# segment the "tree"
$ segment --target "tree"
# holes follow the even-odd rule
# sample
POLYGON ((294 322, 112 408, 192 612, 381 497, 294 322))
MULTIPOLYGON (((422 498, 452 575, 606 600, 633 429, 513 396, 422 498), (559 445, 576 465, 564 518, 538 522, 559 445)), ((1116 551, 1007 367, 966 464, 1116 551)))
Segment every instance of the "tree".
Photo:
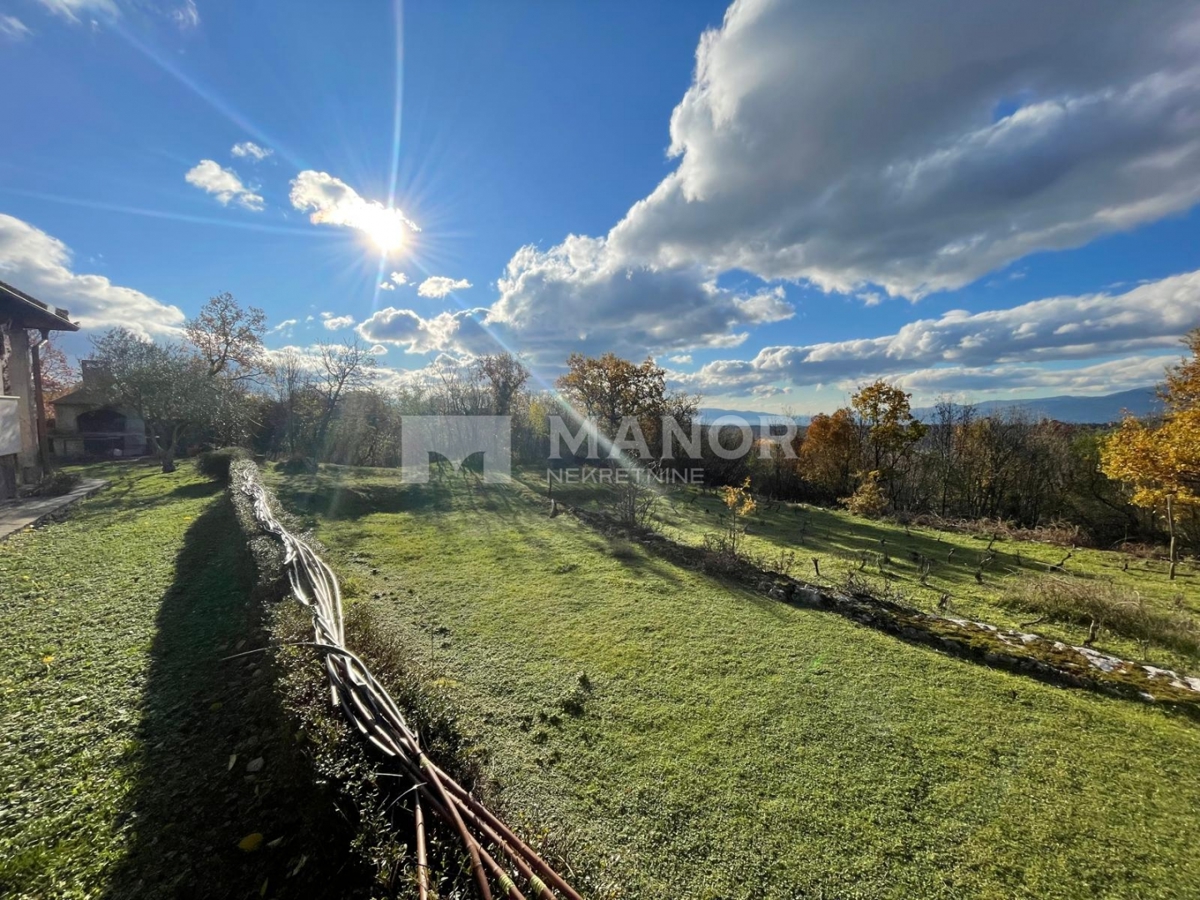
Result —
MULTIPOLYGON (((51 402, 69 391, 79 380, 78 370, 70 363, 65 353, 51 341, 41 341, 39 348, 44 411, 46 419, 53 418, 54 414, 51 402)), ((32 331, 30 340, 31 346, 40 341, 40 335, 32 331)))
POLYGON ((595 421, 599 430, 610 439, 616 437, 623 418, 631 417, 636 419, 652 455, 662 455, 662 417, 673 417, 683 430, 689 428, 698 404, 698 397, 671 391, 666 388, 665 373, 650 357, 640 364, 634 364, 611 353, 595 358, 576 353, 567 358, 568 373, 557 380, 556 385, 573 408, 595 421))
POLYGON ((180 440, 188 429, 211 424, 218 414, 221 402, 219 386, 202 359, 180 344, 158 344, 143 339, 124 328, 114 328, 93 341, 96 359, 106 367, 110 399, 135 411, 144 421, 152 447, 161 462, 163 472, 174 472, 174 459, 180 440))
POLYGON ((858 416, 862 441, 869 469, 880 474, 887 483, 887 494, 894 503, 900 499, 899 468, 908 458, 928 429, 911 415, 910 395, 880 379, 871 384, 863 386, 851 397, 851 405, 858 416))
POLYGON ((1200 506, 1200 329, 1195 329, 1184 339, 1193 356, 1168 372, 1166 383, 1159 391, 1166 410, 1160 422, 1154 423, 1127 416, 1116 432, 1106 441, 1101 451, 1101 469, 1111 478, 1124 482, 1132 488, 1131 502, 1138 506, 1161 511, 1166 521, 1170 540, 1170 578, 1174 580, 1177 561, 1177 515, 1181 507, 1200 506))
POLYGON ((799 451, 799 465, 802 476, 829 499, 835 499, 845 495, 850 491, 851 474, 857 469, 860 450, 860 441, 850 408, 841 408, 831 415, 820 413, 811 419, 799 451))
POLYGON ((197 316, 185 323, 186 340, 195 347, 207 366, 209 376, 223 375, 236 380, 251 379, 263 375, 269 368, 263 339, 266 329, 266 314, 257 307, 241 308, 231 293, 225 292, 210 298, 197 316))
POLYGON ((658 414, 666 404, 665 371, 657 366, 650 357, 638 366, 611 353, 595 358, 576 353, 567 358, 568 373, 557 380, 556 385, 574 406, 596 422, 601 431, 611 438, 615 435, 623 417, 630 416, 638 418, 658 414))
POLYGON ((322 409, 315 436, 314 449, 318 454, 323 453, 330 424, 339 404, 346 392, 366 387, 374 378, 375 357, 359 338, 355 337, 341 344, 319 344, 320 366, 315 376, 314 385, 322 401, 322 409))
POLYGON ((514 400, 530 377, 530 371, 511 353, 505 353, 481 356, 476 362, 479 371, 491 386, 494 415, 511 415, 514 400))

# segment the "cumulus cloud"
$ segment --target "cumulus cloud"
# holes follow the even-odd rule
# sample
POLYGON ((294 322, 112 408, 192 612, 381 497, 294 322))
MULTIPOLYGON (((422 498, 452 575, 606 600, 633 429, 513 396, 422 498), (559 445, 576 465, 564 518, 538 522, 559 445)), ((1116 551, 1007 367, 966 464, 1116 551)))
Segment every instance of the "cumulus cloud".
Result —
POLYGON ((901 4, 872 0, 840 4, 739 0, 728 10, 723 26, 704 35, 698 49, 694 81, 671 117, 669 153, 680 162, 649 196, 633 206, 607 239, 622 258, 668 266, 701 260, 719 270, 742 269, 766 278, 806 279, 826 289, 850 292, 870 283, 907 298, 958 287, 1031 252, 1069 247, 1192 207, 1200 197, 1200 10, 1195 4, 1133 5, 1118 0, 949 5, 932 0, 901 4))
POLYGON ((691 364, 693 360, 691 354, 682 354, 678 355, 669 356, 668 360, 673 363, 682 365, 691 364))
POLYGON ((752 360, 723 360, 707 364, 690 378, 694 386, 714 393, 745 392, 758 385, 786 381, 800 386, 892 376, 931 380, 935 369, 940 379, 958 375, 985 377, 988 370, 1006 374, 1011 384, 1021 364, 1057 363, 1136 353, 1159 353, 1178 344, 1181 335, 1200 324, 1200 270, 1144 284, 1120 294, 1100 293, 1039 299, 1012 308, 971 313, 955 309, 939 317, 910 322, 889 336, 799 346, 764 347, 752 360))
POLYGON ((254 211, 261 211, 263 207, 263 198, 245 185, 235 171, 222 167, 213 160, 205 159, 186 173, 185 178, 187 182, 215 196, 222 205, 227 205, 233 200, 244 208, 254 211))
MULTIPOLYGON (((468 289, 473 286, 467 279, 455 279, 444 276, 433 276, 425 279, 418 287, 419 296, 430 298, 442 298, 455 291, 468 289)), ((406 283, 400 280, 399 284, 406 283)), ((404 275, 400 272, 402 279, 404 275)))
POLYGON ((346 183, 325 172, 306 170, 299 173, 291 183, 290 201, 296 210, 311 211, 310 221, 315 224, 348 227, 359 231, 372 240, 382 251, 398 250, 405 242, 410 232, 420 232, 419 227, 405 216, 399 209, 385 207, 381 202, 364 199, 346 183))
POLYGON ((29 36, 32 32, 21 20, 14 16, 8 15, 0 15, 0 38, 16 41, 22 40, 29 36))
POLYGON ((441 313, 431 318, 426 318, 411 310, 388 307, 378 311, 358 326, 357 331, 365 340, 401 346, 409 353, 449 352, 468 355, 477 355, 502 349, 496 337, 490 334, 486 323, 487 309, 474 309, 441 313))
POLYGON ((409 284, 409 279, 405 273, 396 271, 391 273, 388 280, 380 283, 379 287, 381 290, 394 291, 397 287, 409 284))
POLYGON ((119 11, 114 0, 40 0, 41 4, 54 13, 76 24, 81 21, 80 16, 90 14, 101 14, 113 17, 119 16, 119 11))
POLYGON ((12 216, 0 214, 0 278, 46 303, 70 310, 72 320, 84 327, 96 329, 120 325, 144 336, 177 334, 185 319, 183 312, 177 307, 163 303, 135 289, 113 284, 107 277, 93 274, 78 274, 71 270, 71 252, 64 243, 33 226, 12 216))
POLYGON ((294 326, 298 324, 298 320, 293 318, 284 320, 279 323, 275 326, 268 330, 268 334, 278 333, 290 336, 294 326))
POLYGON ((259 162, 265 160, 275 152, 271 149, 262 147, 251 141, 243 141, 232 146, 230 153, 235 157, 249 159, 255 162, 259 162))
POLYGON ((488 322, 505 326, 534 361, 560 361, 570 349, 590 353, 609 351, 634 358, 654 352, 680 352, 699 347, 734 347, 748 337, 747 327, 783 320, 795 314, 778 286, 749 296, 719 287, 710 272, 693 264, 673 267, 630 266, 602 239, 573 236, 547 252, 531 246, 524 247, 512 258, 497 285, 501 296, 489 311, 488 322))
POLYGON ((612 349, 627 355, 737 344, 749 327, 778 319, 790 309, 781 296, 767 293, 741 303, 715 285, 719 274, 738 269, 768 281, 794 280, 857 296, 870 307, 890 295, 911 298, 963 286, 1030 253, 1067 248, 1188 209, 1200 201, 1200 11, 1196 4, 1135 5, 1119 0, 1021 0, 992 4, 863 0, 839 4, 775 0, 738 0, 698 44, 693 82, 671 116, 669 153, 677 166, 603 237, 571 236, 550 250, 522 247, 511 260, 490 319, 507 324, 533 354, 552 355, 568 348, 612 349))
POLYGON ((350 327, 355 321, 354 317, 349 315, 341 316, 334 316, 327 314, 322 314, 324 327, 331 331, 335 331, 350 327))

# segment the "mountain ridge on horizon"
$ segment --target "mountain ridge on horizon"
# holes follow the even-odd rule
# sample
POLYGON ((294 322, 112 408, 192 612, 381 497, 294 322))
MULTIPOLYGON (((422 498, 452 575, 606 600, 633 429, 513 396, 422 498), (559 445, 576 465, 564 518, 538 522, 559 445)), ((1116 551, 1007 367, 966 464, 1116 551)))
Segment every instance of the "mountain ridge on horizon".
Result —
MULTIPOLYGON (((1103 395, 1057 395, 1048 397, 1010 400, 988 400, 975 403, 955 403, 959 406, 972 406, 980 415, 990 415, 1017 409, 1022 409, 1040 418, 1048 418, 1068 424, 1107 424, 1117 422, 1127 413, 1137 416, 1145 416, 1158 410, 1160 406, 1155 387, 1149 386, 1103 395)), ((710 422, 721 416, 738 416, 753 424, 765 424, 787 420, 785 414, 746 410, 739 410, 702 406, 698 411, 701 420, 710 422)), ((916 418, 928 421, 936 407, 914 407, 912 411, 916 418)), ((809 424, 812 415, 795 415, 794 420, 801 425, 809 424)))

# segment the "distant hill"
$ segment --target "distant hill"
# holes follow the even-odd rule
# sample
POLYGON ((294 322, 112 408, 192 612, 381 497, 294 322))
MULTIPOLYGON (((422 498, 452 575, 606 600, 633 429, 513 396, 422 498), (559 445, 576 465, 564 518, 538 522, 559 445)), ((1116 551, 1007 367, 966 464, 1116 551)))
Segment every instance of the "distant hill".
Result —
MULTIPOLYGON (((1019 409, 1036 418, 1047 418, 1070 424, 1105 424, 1119 421, 1126 412, 1140 417, 1159 411, 1161 407, 1154 388, 1146 387, 1100 396, 1077 396, 1069 395, 1023 400, 999 401, 983 401, 973 405, 980 415, 990 415, 1019 409)), ((919 419, 929 419, 935 410, 931 407, 914 408, 913 413, 919 419)))
MULTIPOLYGON (((721 417, 728 416, 740 417, 748 422, 751 426, 776 424, 786 422, 788 417, 778 414, 744 410, 736 410, 717 408, 700 408, 698 411, 699 419, 708 424, 721 417)), ((810 416, 802 415, 793 417, 798 424, 805 425, 810 421, 810 416)))
MULTIPOLYGON (((1071 424, 1105 424, 1119 421, 1126 412, 1140 417, 1159 411, 1161 407, 1154 388, 1146 387, 1100 396, 1078 396, 1070 395, 1018 400, 990 400, 973 404, 980 415, 998 414, 1018 409, 1035 418, 1047 418, 1071 424)), ((739 416, 752 425, 767 425, 785 421, 787 417, 777 414, 746 410, 736 410, 706 407, 698 409, 700 420, 709 423, 722 416, 739 416)), ((927 420, 933 416, 933 407, 913 408, 913 414, 920 419, 927 420)), ((799 425, 807 425, 812 417, 806 415, 794 417, 799 425)))

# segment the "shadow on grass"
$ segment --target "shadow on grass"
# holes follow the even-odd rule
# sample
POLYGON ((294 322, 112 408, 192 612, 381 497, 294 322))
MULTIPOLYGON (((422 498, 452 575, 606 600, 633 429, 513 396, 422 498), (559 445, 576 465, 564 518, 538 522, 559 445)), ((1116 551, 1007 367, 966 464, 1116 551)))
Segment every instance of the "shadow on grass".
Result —
POLYGON ((512 500, 503 485, 488 485, 475 473, 465 468, 456 473, 434 469, 427 484, 401 483, 398 470, 376 470, 373 480, 344 483, 336 474, 322 473, 316 476, 292 477, 274 486, 277 496, 288 511, 301 517, 340 521, 357 519, 374 514, 435 514, 474 509, 504 515, 514 512, 512 500), (385 481, 381 475, 393 477, 385 481))
MULTIPOLYGON (((354 816, 337 809, 332 789, 318 787, 272 687, 273 671, 266 653, 225 660, 236 651, 262 646, 261 605, 253 596, 256 575, 229 502, 222 497, 192 523, 177 558, 174 582, 162 598, 143 698, 140 732, 129 748, 136 777, 124 818, 129 848, 110 880, 107 898, 365 897, 372 876, 354 863, 349 848, 354 816), (253 834, 262 835, 255 849, 240 849, 239 842, 253 834)), ((210 485, 189 485, 192 492, 210 485)))

